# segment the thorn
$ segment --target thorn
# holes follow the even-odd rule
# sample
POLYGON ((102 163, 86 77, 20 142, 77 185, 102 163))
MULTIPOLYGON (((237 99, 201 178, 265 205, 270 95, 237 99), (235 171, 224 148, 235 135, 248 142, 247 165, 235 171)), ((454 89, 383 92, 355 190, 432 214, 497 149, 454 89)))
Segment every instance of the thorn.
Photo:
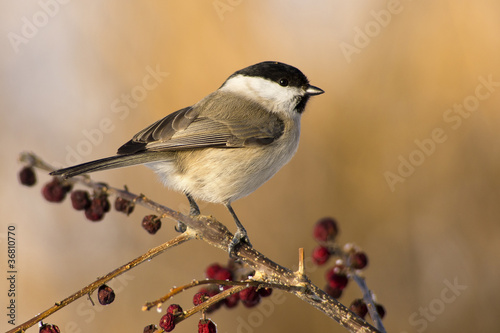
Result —
POLYGON ((302 278, 305 274, 304 273, 304 250, 303 248, 299 248, 299 260, 298 273, 302 278))

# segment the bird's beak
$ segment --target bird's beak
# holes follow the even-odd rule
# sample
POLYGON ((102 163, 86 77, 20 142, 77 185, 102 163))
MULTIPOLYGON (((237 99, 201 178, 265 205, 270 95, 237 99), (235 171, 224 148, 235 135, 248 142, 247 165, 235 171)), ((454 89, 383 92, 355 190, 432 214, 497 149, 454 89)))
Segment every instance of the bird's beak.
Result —
POLYGON ((325 92, 323 90, 317 87, 310 85, 306 88, 306 90, 305 91, 307 95, 312 96, 322 94, 325 92))

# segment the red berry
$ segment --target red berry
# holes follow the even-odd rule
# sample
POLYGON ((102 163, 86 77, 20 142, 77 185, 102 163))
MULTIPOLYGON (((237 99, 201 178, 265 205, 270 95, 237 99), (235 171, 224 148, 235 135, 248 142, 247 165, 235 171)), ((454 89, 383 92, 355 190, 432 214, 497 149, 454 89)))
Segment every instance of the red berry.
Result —
POLYGON ((343 290, 346 286, 348 282, 348 278, 346 274, 343 266, 337 266, 339 265, 335 266, 331 269, 327 271, 326 276, 329 285, 333 288, 343 290))
POLYGON ((340 298, 343 292, 343 289, 333 288, 329 285, 328 284, 325 288, 325 292, 332 297, 336 299, 340 298))
POLYGON ((249 287, 239 292, 240 295, 240 299, 244 305, 244 306, 248 307, 252 307, 257 305, 260 301, 260 296, 258 292, 256 287, 249 287))
POLYGON ((349 308, 349 309, 363 319, 364 319, 368 311, 367 307, 363 299, 355 299, 351 304, 349 308))
POLYGON ((80 190, 76 190, 72 192, 71 191, 71 196, 70 196, 73 208, 77 210, 84 210, 88 208, 90 206, 91 202, 89 198, 89 195, 87 191, 80 190))
POLYGON ((381 304, 375 303, 375 305, 377 312, 381 319, 383 319, 386 313, 385 309, 381 304))
POLYGON ((343 290, 346 286, 348 282, 348 279, 346 275, 344 274, 332 274, 332 275, 328 281, 330 286, 333 288, 337 288, 343 290))
POLYGON ((40 327, 39 332, 40 333, 60 333, 60 328, 59 330, 58 326, 49 324, 44 324, 40 327))
POLYGON ((363 252, 355 252, 350 254, 349 259, 350 259, 351 267, 355 269, 362 269, 366 267, 368 263, 368 259, 365 253, 363 252))
POLYGON ((25 167, 20 171, 19 176, 19 178, 22 185, 29 186, 33 186, 36 182, 36 175, 32 167, 25 167))
POLYGON ((58 178, 54 177, 52 181, 46 184, 45 185, 42 189, 42 193, 45 199, 50 202, 59 202, 63 201, 66 196, 66 194, 68 191, 68 187, 62 184, 60 180, 58 178))
POLYGON ((86 209, 85 210, 85 215, 87 219, 94 222, 102 220, 105 214, 105 209, 106 207, 102 204, 104 203, 101 199, 94 198, 91 202, 90 206, 86 209))
POLYGON ((314 227, 313 234, 315 239, 320 242, 325 242, 334 240, 338 233, 338 229, 337 222, 332 218, 327 217, 318 221, 314 227))
POLYGON ((155 215, 148 215, 143 218, 142 225, 143 227, 147 232, 151 234, 155 234, 161 227, 161 219, 155 215))
POLYGON ((312 257, 313 262, 318 265, 322 265, 326 263, 330 257, 330 253, 327 247, 326 247, 319 245, 313 250, 312 257))
POLYGON ((160 320, 159 325, 164 331, 168 332, 172 331, 175 327, 175 318, 173 314, 172 313, 168 313, 163 316, 162 316, 160 320))
POLYGON ((227 280, 232 281, 232 272, 225 268, 220 268, 214 275, 214 279, 219 280, 227 280))
POLYGON ((121 197, 117 197, 114 204, 115 208, 117 211, 125 213, 127 215, 131 214, 133 211, 135 206, 133 202, 125 199, 121 197))
POLYGON ((198 333, 216 333, 217 331, 216 326, 211 320, 207 319, 202 319, 199 321, 198 328, 198 333))
POLYGON ((153 324, 151 324, 145 327, 144 328, 143 333, 154 333, 156 330, 156 326, 153 324))
POLYGON ((97 204, 102 207, 103 211, 106 213, 110 211, 110 207, 111 207, 110 203, 108 199, 108 195, 105 193, 103 192, 96 194, 93 200, 97 204))
POLYGON ((220 265, 221 264, 215 263, 207 267, 206 271, 205 272, 206 277, 210 279, 215 279, 215 273, 217 273, 220 269, 224 268, 220 265))
POLYGON ((233 294, 224 299, 224 304, 225 304, 227 308, 231 308, 235 307, 238 303, 240 299, 239 293, 234 293, 236 294, 233 294))
POLYGON ((193 304, 196 306, 206 301, 209 297, 208 293, 204 291, 201 291, 197 293, 193 296, 193 304))
POLYGON ((98 292, 98 299, 100 304, 102 305, 106 305, 110 304, 114 301, 115 297, 115 294, 112 288, 104 284, 99 287, 98 292))
POLYGON ((175 316, 181 315, 183 312, 183 310, 180 305, 176 304, 171 304, 167 309, 167 313, 170 313, 174 315, 175 316))
POLYGON ((258 289, 258 292, 261 297, 267 297, 271 295, 273 290, 273 289, 269 287, 266 287, 258 289))

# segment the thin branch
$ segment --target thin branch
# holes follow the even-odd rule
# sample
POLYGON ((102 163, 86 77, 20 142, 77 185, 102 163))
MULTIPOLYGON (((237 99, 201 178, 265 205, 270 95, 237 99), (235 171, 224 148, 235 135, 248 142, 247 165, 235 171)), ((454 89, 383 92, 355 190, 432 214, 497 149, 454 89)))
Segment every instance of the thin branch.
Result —
POLYGON ((230 296, 231 295, 239 292, 248 287, 244 285, 238 285, 225 290, 211 297, 204 302, 186 311, 180 316, 176 319, 176 323, 186 319, 191 316, 201 311, 208 309, 212 305, 230 296))
POLYGON ((194 280, 188 284, 173 288, 164 296, 154 301, 148 302, 142 306, 142 311, 148 311, 155 306, 160 309, 162 305, 171 298, 180 293, 186 290, 200 285, 209 284, 214 284, 232 286, 236 284, 245 285, 248 283, 246 282, 236 282, 225 280, 212 280, 206 279, 208 280, 194 280))
POLYGON ((243 286, 246 288, 252 286, 259 288, 264 287, 274 288, 289 291, 294 290, 299 291, 304 288, 293 286, 285 286, 276 284, 264 283, 255 280, 237 281, 223 280, 207 279, 205 280, 194 280, 188 284, 173 288, 164 296, 154 301, 148 302, 142 306, 142 311, 148 311, 155 306, 159 308, 168 300, 178 294, 188 289, 201 285, 210 284, 214 285, 235 286, 243 286))
MULTIPOLYGON (((284 287, 300 287, 288 290, 299 298, 310 304, 327 315, 352 332, 379 332, 378 330, 356 315, 335 299, 313 284, 306 276, 279 265, 271 260, 255 249, 246 244, 242 244, 236 251, 237 257, 255 270, 253 280, 284 287)), ((227 251, 233 236, 225 226, 214 218, 206 216, 187 216, 155 202, 142 195, 136 195, 127 191, 116 189, 103 184, 94 182, 88 176, 79 176, 71 179, 71 181, 80 183, 98 190, 104 190, 109 194, 113 194, 141 205, 158 213, 163 217, 168 217, 174 220, 183 222, 191 231, 190 237, 194 235, 214 247, 227 251)), ((29 164, 50 171, 54 170, 33 154, 25 153, 20 158, 29 164)), ((11 332, 20 332, 13 329, 11 332)))
POLYGON ((352 274, 353 280, 357 283, 363 294, 363 299, 368 309, 370 316, 374 322, 378 330, 384 333, 386 332, 385 328, 379 315, 373 300, 373 296, 366 283, 365 279, 361 277, 357 274, 352 274))
POLYGON ((78 299, 86 295, 90 294, 105 283, 146 261, 151 259, 170 248, 181 244, 193 238, 193 235, 188 231, 179 235, 173 239, 159 246, 155 247, 128 263, 120 267, 91 283, 85 287, 61 301, 56 303, 52 307, 32 318, 24 323, 9 331, 6 333, 13 333, 22 332, 35 325, 42 320, 78 299))

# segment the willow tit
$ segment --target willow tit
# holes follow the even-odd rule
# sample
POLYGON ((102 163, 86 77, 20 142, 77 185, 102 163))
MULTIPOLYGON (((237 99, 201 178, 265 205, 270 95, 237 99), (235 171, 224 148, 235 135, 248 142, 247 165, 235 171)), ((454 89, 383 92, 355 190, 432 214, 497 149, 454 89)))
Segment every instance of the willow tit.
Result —
POLYGON ((234 254, 237 245, 242 241, 250 244, 246 231, 231 206, 232 202, 251 193, 267 181, 292 158, 298 147, 300 131, 300 119, 309 97, 324 93, 323 89, 310 85, 305 75, 299 69, 279 62, 265 61, 234 72, 218 89, 195 104, 170 114, 142 130, 118 149, 117 155, 58 170, 50 174, 67 178, 85 173, 134 165, 143 164, 154 170, 158 174, 165 185, 186 195, 190 203, 192 216, 200 213, 194 198, 225 205, 234 219, 237 229, 229 248, 230 255, 234 254))

